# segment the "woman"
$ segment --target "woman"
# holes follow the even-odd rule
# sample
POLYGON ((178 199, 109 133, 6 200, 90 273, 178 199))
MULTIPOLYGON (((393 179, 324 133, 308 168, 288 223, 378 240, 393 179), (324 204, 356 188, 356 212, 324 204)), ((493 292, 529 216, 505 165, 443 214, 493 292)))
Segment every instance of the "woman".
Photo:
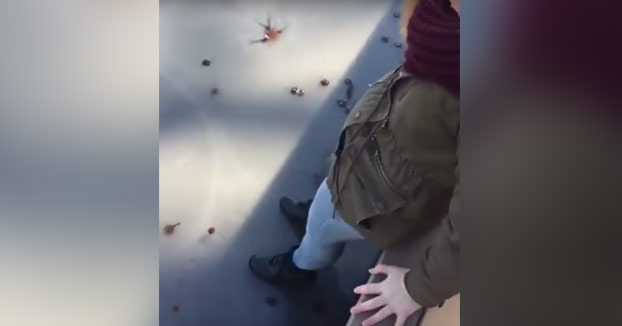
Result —
POLYGON ((459 27, 459 1, 439 0, 420 0, 405 2, 405 31, 408 47, 403 65, 388 74, 370 88, 353 109, 347 118, 340 137, 335 160, 325 181, 319 188, 309 209, 305 235, 300 245, 283 254, 266 257, 252 256, 249 265, 254 274, 268 281, 283 284, 308 283, 315 278, 316 271, 332 264, 338 259, 347 240, 368 239, 382 249, 390 250, 401 243, 419 238, 442 221, 441 233, 412 270, 400 267, 379 265, 369 271, 374 274, 386 274, 387 278, 381 283, 359 286, 354 291, 359 294, 377 294, 374 298, 352 308, 352 313, 381 308, 376 314, 366 320, 363 325, 372 325, 396 313, 396 325, 403 325, 407 317, 422 307, 435 307, 459 291, 459 256, 460 248, 457 224, 459 177, 458 158, 459 136, 459 27))

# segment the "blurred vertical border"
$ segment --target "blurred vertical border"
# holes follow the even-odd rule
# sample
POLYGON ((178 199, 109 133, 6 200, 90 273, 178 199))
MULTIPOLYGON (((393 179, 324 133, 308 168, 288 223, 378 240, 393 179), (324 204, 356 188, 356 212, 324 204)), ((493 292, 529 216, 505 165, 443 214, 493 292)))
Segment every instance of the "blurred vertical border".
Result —
POLYGON ((0 157, 0 325, 23 326, 43 325, 50 326, 128 326, 157 325, 158 277, 158 0, 120 1, 24 0, 0 2, 0 157))
POLYGON ((621 325, 622 262, 619 258, 622 210, 619 199, 622 194, 622 139, 621 131, 622 49, 618 41, 622 32, 621 1, 531 0, 467 1, 462 8, 461 70, 461 151, 461 187, 463 215, 461 281, 461 322, 466 325, 621 325))

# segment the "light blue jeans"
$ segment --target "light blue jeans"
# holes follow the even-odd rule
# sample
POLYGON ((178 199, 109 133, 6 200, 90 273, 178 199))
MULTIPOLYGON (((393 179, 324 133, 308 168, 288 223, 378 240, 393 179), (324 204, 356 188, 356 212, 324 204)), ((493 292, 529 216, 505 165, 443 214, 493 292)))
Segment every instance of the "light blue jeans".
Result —
POLYGON ((305 235, 298 249, 294 252, 293 257, 294 264, 299 268, 306 270, 318 270, 333 264, 341 256, 346 242, 356 240, 363 240, 363 237, 353 228, 345 222, 337 211, 335 210, 331 200, 331 193, 326 184, 326 180, 324 180, 318 189, 311 205, 307 222, 305 235))

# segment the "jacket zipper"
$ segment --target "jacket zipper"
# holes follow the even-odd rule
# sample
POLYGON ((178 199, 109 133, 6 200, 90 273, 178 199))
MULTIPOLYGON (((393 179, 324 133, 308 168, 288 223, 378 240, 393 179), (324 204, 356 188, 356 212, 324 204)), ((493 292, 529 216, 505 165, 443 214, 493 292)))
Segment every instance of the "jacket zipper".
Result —
MULTIPOLYGON (((389 116, 390 112, 393 103, 391 96, 391 89, 400 75, 398 72, 402 67, 404 65, 401 65, 393 71, 390 81, 386 81, 389 85, 387 90, 389 98, 389 113, 386 115, 389 116)), ((342 188, 339 184, 339 174, 340 170, 338 166, 336 166, 337 171, 335 177, 336 181, 335 183, 337 195, 336 202, 339 202, 342 188)), ((383 174, 383 177, 388 186, 400 197, 405 200, 400 194, 395 191, 393 186, 391 186, 385 174, 383 174)), ((378 108, 377 107, 374 109, 374 113, 370 114, 365 122, 367 122, 373 115, 378 108)), ((354 137, 356 137, 362 129, 364 127, 360 127, 354 134, 354 137)), ((352 161, 356 161, 362 150, 357 153, 357 154, 352 161)), ((380 127, 386 128, 388 120, 380 127)), ((378 146, 376 142, 376 151, 378 151, 378 146)), ((346 178, 349 173, 352 171, 347 171, 346 178)), ((375 136, 371 136, 373 137, 375 142, 375 136)), ((386 82, 383 79, 382 83, 386 82)), ((376 132, 374 130, 372 133, 376 132)), ((336 159, 339 160, 339 157, 336 159)))
MULTIPOLYGON (((367 191, 365 186, 363 182, 361 181, 363 180, 360 176, 356 169, 353 169, 354 174, 356 175, 359 180, 361 188, 363 189, 365 193, 369 196, 369 192, 367 191)), ((372 205, 375 211, 380 211, 376 204, 377 203, 373 200, 369 200, 369 201, 372 205)))
POLYGON ((385 183, 391 190, 393 192, 402 199, 406 200, 395 188, 392 184, 388 178, 384 169, 382 165, 380 156, 379 147, 375 136, 371 136, 375 146, 375 155, 374 153, 375 161, 375 165, 377 170, 381 176, 385 183))

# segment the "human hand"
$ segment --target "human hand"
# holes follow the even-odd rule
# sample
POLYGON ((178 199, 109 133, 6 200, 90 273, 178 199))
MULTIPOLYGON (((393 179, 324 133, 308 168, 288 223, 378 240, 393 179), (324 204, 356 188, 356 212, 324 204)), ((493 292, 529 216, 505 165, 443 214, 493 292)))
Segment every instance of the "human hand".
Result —
POLYGON ((395 326, 403 326, 408 317, 422 307, 412 299, 407 291, 404 281, 405 276, 409 269, 393 266, 380 264, 369 270, 370 274, 384 274, 388 277, 382 282, 362 285, 355 288, 354 293, 361 295, 378 295, 364 302, 360 302, 350 309, 351 313, 356 314, 374 309, 381 308, 377 313, 363 321, 362 326, 370 326, 375 324, 393 314, 397 315, 395 326))

